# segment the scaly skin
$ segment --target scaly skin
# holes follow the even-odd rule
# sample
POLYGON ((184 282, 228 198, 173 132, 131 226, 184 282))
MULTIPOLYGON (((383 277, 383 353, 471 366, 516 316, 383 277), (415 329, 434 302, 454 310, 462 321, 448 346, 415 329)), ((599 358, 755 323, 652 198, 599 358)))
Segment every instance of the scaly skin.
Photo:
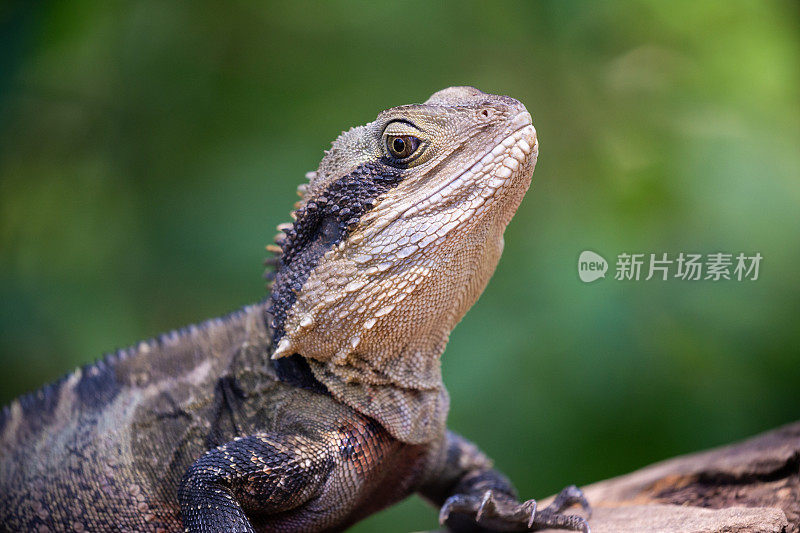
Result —
POLYGON ((336 531, 417 491, 441 509, 440 522, 457 531, 510 530, 522 531, 553 527, 589 531, 583 518, 560 514, 563 508, 586 501, 576 488, 568 486, 548 509, 537 510, 534 500, 519 503, 512 485, 473 444, 445 429, 449 398, 441 381, 440 358, 452 329, 482 292, 503 251, 502 235, 529 186, 538 151, 535 129, 522 103, 507 97, 490 95, 466 86, 436 92, 426 103, 393 108, 379 114, 376 121, 341 134, 302 190, 291 224, 280 226, 270 298, 265 302, 109 356, 9 405, 0 416, 0 524, 9 531, 336 531))

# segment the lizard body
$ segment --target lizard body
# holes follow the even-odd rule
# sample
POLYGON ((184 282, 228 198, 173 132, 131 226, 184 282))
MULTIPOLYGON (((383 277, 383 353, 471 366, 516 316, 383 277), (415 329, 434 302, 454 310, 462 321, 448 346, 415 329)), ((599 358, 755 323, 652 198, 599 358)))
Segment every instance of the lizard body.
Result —
POLYGON ((0 525, 10 531, 336 531, 417 491, 441 509, 440 520, 453 530, 525 530, 552 527, 589 531, 583 518, 559 513, 568 505, 587 504, 578 490, 568 486, 549 508, 537 511, 533 499, 520 504, 510 483, 474 445, 445 428, 449 400, 441 379, 440 358, 452 329, 482 292, 502 253, 502 235, 529 186, 538 151, 537 136, 525 107, 513 98, 486 94, 469 87, 453 87, 434 94, 426 103, 396 107, 380 113, 375 121, 341 134, 301 191, 291 225, 281 225, 270 297, 259 305, 125 349, 14 402, 0 413, 0 525))

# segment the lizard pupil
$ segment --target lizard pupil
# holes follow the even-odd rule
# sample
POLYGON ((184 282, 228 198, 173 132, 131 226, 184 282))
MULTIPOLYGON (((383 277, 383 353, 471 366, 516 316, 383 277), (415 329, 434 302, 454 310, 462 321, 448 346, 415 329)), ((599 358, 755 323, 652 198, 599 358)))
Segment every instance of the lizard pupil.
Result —
POLYGON ((401 159, 409 158, 417 149, 420 143, 419 139, 410 135, 405 135, 401 136, 389 136, 387 139, 387 147, 390 153, 394 158, 401 159))

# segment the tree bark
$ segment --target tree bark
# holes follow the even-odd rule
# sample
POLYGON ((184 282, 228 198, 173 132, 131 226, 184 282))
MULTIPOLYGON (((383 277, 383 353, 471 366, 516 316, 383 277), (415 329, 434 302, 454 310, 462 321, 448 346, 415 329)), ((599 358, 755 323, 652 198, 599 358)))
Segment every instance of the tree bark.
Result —
MULTIPOLYGON (((657 532, 662 533, 762 532, 800 533, 800 421, 738 443, 699 453, 678 457, 646 467, 630 474, 589 485, 583 489, 594 510, 589 522, 593 533, 657 532)), ((549 502, 542 501, 540 509, 549 502)))

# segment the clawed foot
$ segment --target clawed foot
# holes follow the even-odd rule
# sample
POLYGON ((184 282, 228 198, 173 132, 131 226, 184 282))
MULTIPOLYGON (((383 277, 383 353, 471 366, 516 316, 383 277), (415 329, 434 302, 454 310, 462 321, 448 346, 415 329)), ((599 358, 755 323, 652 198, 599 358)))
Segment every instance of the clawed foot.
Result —
POLYGON ((469 518, 482 527, 490 530, 501 531, 533 531, 550 528, 563 529, 591 533, 587 520, 580 516, 560 514, 562 510, 579 503, 587 513, 591 515, 591 509, 583 494, 575 485, 564 488, 549 506, 538 511, 535 499, 520 503, 504 495, 488 490, 479 497, 472 495, 454 495, 447 499, 440 511, 439 520, 442 525, 458 515, 469 518))

